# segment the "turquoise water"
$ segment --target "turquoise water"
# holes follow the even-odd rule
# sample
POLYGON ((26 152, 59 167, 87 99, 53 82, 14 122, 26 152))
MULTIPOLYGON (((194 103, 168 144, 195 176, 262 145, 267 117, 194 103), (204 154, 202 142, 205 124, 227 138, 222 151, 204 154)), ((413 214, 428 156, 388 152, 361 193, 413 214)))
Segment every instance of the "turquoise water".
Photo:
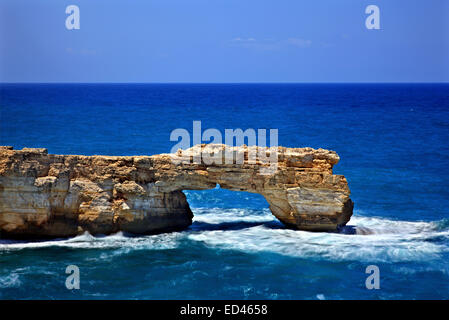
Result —
POLYGON ((356 206, 348 228, 339 233, 315 233, 287 230, 270 214, 266 201, 259 195, 218 189, 185 192, 195 217, 191 227, 181 232, 139 237, 120 233, 103 237, 86 234, 74 238, 35 242, 0 240, 0 298, 5 299, 276 299, 448 299, 449 292, 449 85, 413 84, 328 85, 270 84, 187 84, 33 85, 0 85, 0 145, 11 145, 15 147, 47 147, 50 153, 129 155, 147 155, 169 152, 174 143, 169 140, 170 132, 178 127, 192 131, 192 120, 201 120, 203 129, 216 128, 223 132, 227 128, 278 128, 279 144, 290 147, 321 147, 337 151, 342 159, 333 172, 347 176, 356 206), (71 264, 78 265, 81 275, 81 289, 69 291, 65 286, 65 268, 71 264), (365 268, 373 264, 380 267, 380 290, 367 290, 365 268))

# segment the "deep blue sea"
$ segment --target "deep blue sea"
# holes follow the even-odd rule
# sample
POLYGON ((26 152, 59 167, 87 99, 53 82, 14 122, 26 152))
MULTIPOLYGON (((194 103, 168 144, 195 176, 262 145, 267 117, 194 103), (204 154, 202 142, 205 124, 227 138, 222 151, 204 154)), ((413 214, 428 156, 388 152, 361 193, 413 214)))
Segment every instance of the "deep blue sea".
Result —
POLYGON ((335 150, 342 158, 333 173, 344 174, 348 180, 355 206, 354 214, 349 224, 361 230, 369 229, 372 234, 317 233, 285 229, 271 214, 263 196, 219 189, 185 192, 195 216, 192 226, 185 231, 155 235, 134 237, 120 233, 104 237, 85 234, 74 238, 35 242, 0 240, 0 299, 449 299, 449 84, 94 84, 2 84, 0 88, 0 145, 10 145, 17 149, 24 147, 44 147, 56 154, 147 155, 169 152, 175 143, 170 141, 170 132, 178 127, 192 131, 192 121, 201 119, 203 129, 216 128, 223 132, 228 128, 279 129, 279 145, 290 147, 319 147, 335 150), (81 290, 67 290, 65 268, 72 263, 80 268, 81 290), (365 268, 376 264, 380 271, 380 289, 367 290, 365 268))

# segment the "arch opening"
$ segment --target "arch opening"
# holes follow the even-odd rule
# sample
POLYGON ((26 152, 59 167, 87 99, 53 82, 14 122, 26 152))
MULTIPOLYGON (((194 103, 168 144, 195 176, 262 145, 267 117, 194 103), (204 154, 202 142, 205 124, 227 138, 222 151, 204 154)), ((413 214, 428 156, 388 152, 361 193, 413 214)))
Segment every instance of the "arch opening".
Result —
POLYGON ((244 191, 237 191, 221 188, 219 184, 214 188, 203 190, 183 190, 193 215, 192 225, 189 227, 194 230, 215 230, 244 229, 261 225, 271 228, 283 228, 285 227, 272 213, 266 200, 263 195, 244 191))

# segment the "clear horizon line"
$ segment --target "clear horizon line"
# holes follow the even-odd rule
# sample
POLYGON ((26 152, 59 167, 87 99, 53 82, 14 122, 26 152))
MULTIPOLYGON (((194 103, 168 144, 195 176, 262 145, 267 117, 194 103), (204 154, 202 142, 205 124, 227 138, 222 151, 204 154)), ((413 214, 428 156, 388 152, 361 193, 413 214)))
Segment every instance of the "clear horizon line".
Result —
POLYGON ((236 82, 170 82, 135 82, 131 81, 127 82, 116 82, 108 81, 102 82, 98 81, 86 82, 59 82, 55 81, 45 82, 39 82, 35 81, 29 82, 18 82, 0 82, 0 85, 9 84, 449 84, 449 81, 411 81, 381 81, 377 82, 371 81, 360 81, 356 82, 350 81, 331 81, 327 82, 323 81, 313 81, 309 82, 301 81, 297 82, 293 81, 277 82, 261 82, 263 81, 257 82, 246 81, 236 82))

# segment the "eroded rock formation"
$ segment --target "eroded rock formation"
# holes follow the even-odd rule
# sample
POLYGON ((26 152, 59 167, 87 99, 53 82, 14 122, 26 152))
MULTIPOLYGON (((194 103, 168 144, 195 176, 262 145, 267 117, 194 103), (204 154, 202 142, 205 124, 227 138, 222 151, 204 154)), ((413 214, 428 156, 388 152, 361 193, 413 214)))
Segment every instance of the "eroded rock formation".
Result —
POLYGON ((346 224, 352 215, 353 204, 349 197, 350 193, 345 176, 332 174, 332 167, 340 160, 336 152, 320 149, 278 147, 277 152, 277 168, 272 172, 261 172, 270 165, 257 159, 249 161, 248 156, 255 147, 235 147, 231 149, 235 156, 243 156, 243 164, 207 164, 202 159, 197 163, 191 163, 206 148, 216 154, 225 149, 223 145, 198 145, 181 154, 183 160, 192 160, 188 163, 173 163, 174 155, 166 154, 151 156, 89 156, 48 154, 46 149, 25 148, 21 150, 14 150, 10 147, 0 147, 0 237, 6 238, 29 237, 56 237, 71 236, 88 231, 93 234, 106 234, 123 231, 140 234, 162 232, 186 228, 191 224, 193 216, 182 190, 193 189, 197 190, 215 188, 217 184, 226 189, 262 194, 268 202, 272 213, 287 226, 303 230, 330 231, 346 224))

